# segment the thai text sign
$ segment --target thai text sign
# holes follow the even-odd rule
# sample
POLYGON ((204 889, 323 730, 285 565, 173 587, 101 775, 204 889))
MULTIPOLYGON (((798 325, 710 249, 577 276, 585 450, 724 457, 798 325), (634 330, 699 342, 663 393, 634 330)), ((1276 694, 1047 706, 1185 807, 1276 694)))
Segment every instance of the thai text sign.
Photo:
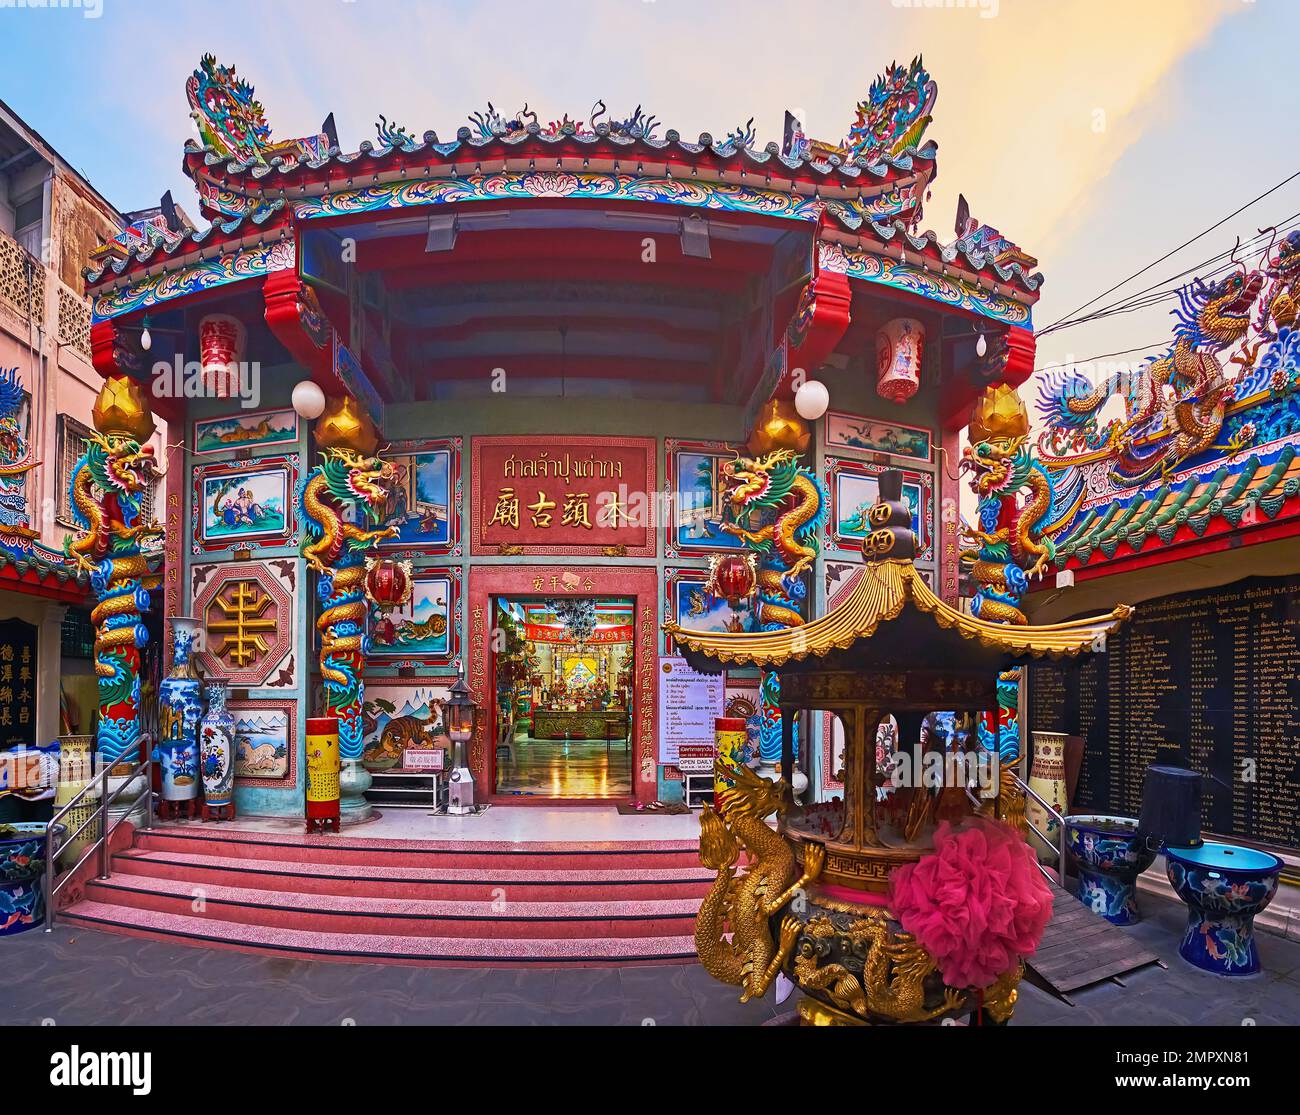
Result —
POLYGON ((477 437, 472 440, 472 553, 522 552, 596 555, 606 553, 651 557, 654 552, 652 512, 656 489, 655 440, 576 437, 477 437))
POLYGON ((658 661, 659 759, 661 763, 680 766, 681 748, 693 746, 707 747, 710 756, 714 747, 714 720, 723 714, 725 699, 725 679, 723 674, 709 675, 692 670, 682 658, 663 656, 658 661))

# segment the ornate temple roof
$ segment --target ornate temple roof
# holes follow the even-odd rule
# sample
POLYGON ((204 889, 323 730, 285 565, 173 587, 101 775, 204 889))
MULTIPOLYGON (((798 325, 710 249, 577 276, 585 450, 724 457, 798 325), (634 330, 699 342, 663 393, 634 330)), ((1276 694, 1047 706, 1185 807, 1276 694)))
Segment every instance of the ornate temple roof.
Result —
MULTIPOLYGON (((859 641, 874 638, 883 624, 899 619, 909 607, 929 617, 938 628, 949 630, 983 647, 1015 657, 1074 656, 1089 650, 1133 614, 1130 605, 1119 605, 1106 615, 1047 626, 999 624, 981 620, 943 603, 927 586, 910 559, 892 559, 868 563, 865 572, 847 599, 823 616, 807 624, 778 631, 752 633, 691 631, 673 622, 664 623, 664 629, 684 650, 725 664, 779 667, 789 662, 851 649, 859 641)), ((881 638, 889 639, 889 631, 879 631, 881 638)))
POLYGON ((1111 559, 1125 545, 1134 552, 1174 543, 1179 537, 1201 538, 1216 530, 1231 530, 1243 525, 1248 518, 1274 520, 1283 514, 1289 501, 1297 502, 1291 513, 1300 513, 1300 460, 1295 444, 1287 444, 1270 463, 1255 455, 1234 466, 1221 466, 1210 475, 1194 475, 1179 482, 1162 484, 1153 490, 1085 512, 1056 543, 1057 563, 1062 566, 1071 561, 1087 565, 1092 558, 1111 559))
MULTIPOLYGON (((917 263, 1028 304, 1035 300, 1042 280, 1033 260, 995 231, 973 221, 946 245, 932 232, 916 232, 936 169, 937 144, 924 139, 937 89, 918 58, 909 66, 891 66, 873 83, 845 140, 838 144, 790 140, 758 147, 752 119, 719 139, 706 132, 691 142, 672 129, 659 136, 657 119, 638 108, 624 120, 609 118, 602 101, 592 106, 591 121, 564 119, 543 125, 527 107, 507 119, 490 104, 445 142, 429 130, 421 138, 380 116, 376 142, 364 141, 354 153, 341 151, 331 115, 317 135, 276 142, 251 86, 207 55, 186 85, 200 137, 185 144, 184 169, 196 184, 209 229, 164 228, 155 220, 130 228, 97 251, 86 275, 89 285, 114 289, 285 237, 305 219, 483 199, 562 198, 663 203, 792 217, 817 223, 822 241, 917 263), (579 180, 585 175, 615 180, 594 185, 579 180)), ((915 293, 935 296, 924 281, 915 293)), ((133 304, 124 298, 111 311, 133 304)))

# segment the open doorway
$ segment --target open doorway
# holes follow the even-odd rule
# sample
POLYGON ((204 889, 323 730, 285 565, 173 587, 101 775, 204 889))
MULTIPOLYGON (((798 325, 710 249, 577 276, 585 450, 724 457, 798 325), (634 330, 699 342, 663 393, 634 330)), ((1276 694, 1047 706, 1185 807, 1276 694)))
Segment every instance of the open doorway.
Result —
POLYGON ((623 798, 633 794, 632 728, 635 600, 623 597, 577 596, 493 596, 493 630, 499 633, 492 646, 496 684, 496 793, 554 798, 623 798))

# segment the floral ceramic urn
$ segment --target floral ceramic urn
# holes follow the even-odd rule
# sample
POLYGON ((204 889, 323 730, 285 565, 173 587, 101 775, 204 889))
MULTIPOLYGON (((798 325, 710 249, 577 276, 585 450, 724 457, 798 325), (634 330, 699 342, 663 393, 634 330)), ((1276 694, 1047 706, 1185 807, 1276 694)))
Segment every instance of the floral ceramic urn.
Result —
MULTIPOLYGON (((1052 807, 1058 815, 1068 813, 1064 759, 1066 736, 1060 732, 1032 732, 1033 748, 1028 783, 1029 787, 1052 807)), ((1060 824, 1036 799, 1030 798, 1026 804, 1026 815, 1031 825, 1029 841, 1038 854, 1040 861, 1054 859, 1060 839, 1060 824), (1045 843, 1040 833, 1051 843, 1045 843)))
POLYGON ((191 802, 197 800, 199 789, 199 753, 198 732, 202 711, 201 684, 193 659, 199 623, 191 617, 172 617, 173 650, 171 671, 159 686, 160 715, 159 738, 156 754, 161 770, 161 791, 164 802, 191 802))
POLYGON ((203 684, 208 707, 199 725, 199 751, 204 798, 203 819, 231 819, 234 815, 234 720, 226 706, 228 683, 224 680, 206 679, 203 684))

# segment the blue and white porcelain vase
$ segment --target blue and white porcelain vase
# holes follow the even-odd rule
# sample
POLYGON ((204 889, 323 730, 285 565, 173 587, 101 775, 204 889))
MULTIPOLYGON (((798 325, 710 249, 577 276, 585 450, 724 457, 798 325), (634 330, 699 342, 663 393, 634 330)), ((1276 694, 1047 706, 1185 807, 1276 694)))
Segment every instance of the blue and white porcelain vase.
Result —
POLYGON ((233 802, 234 776, 234 721, 226 706, 228 681, 208 678, 202 683, 208 706, 199 726, 199 748, 205 806, 210 809, 227 806, 233 802))
POLYGON ((199 795, 199 754, 198 731, 202 713, 201 683, 192 658, 199 629, 198 620, 191 617, 170 617, 173 640, 172 666, 168 675, 159 685, 160 716, 159 721, 159 740, 155 756, 161 767, 161 791, 164 801, 192 801, 199 795))

